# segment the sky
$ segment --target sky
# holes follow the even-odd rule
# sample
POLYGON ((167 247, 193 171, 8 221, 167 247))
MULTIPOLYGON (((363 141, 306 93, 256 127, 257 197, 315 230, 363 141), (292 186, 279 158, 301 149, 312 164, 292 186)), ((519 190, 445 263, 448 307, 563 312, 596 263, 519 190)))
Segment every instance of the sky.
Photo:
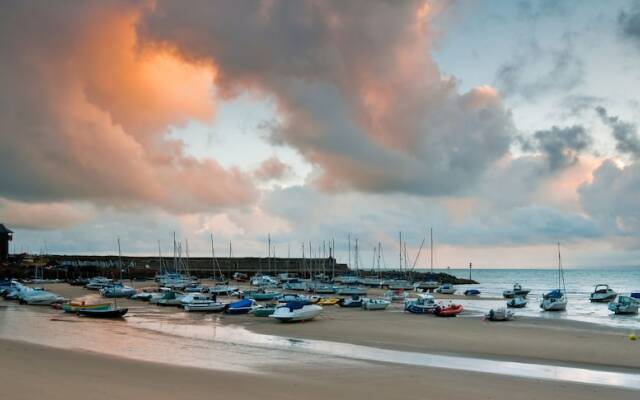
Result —
POLYGON ((372 266, 374 246, 382 244, 384 267, 398 267, 400 231, 405 244, 407 265, 429 266, 428 231, 434 229, 435 267, 555 267, 559 241, 566 267, 640 266, 640 22, 640 1, 463 0, 403 1, 187 1, 141 0, 72 2, 4 1, 0 7, 0 222, 15 231, 11 252, 75 254, 115 254, 118 237, 127 256, 172 252, 173 232, 195 257, 211 254, 210 234, 218 254, 241 256, 294 256, 325 255, 333 242, 337 261, 354 263, 356 239, 360 267, 372 266))

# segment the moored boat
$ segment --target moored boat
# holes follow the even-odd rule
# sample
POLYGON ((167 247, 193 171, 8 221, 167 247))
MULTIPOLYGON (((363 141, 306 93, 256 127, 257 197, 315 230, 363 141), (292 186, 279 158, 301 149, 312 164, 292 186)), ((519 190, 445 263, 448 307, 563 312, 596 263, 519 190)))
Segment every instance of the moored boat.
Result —
POLYGON ((81 316, 97 318, 121 318, 128 313, 128 308, 119 308, 111 307, 107 309, 81 309, 77 311, 77 314, 81 316))
POLYGON ((267 317, 274 313, 277 309, 278 305, 274 303, 271 303, 260 306, 254 310, 254 316, 259 317, 267 317))
POLYGON ((321 297, 316 304, 321 305, 337 305, 340 300, 339 298, 333 297, 321 297))
POLYGON ((226 304, 211 300, 202 301, 194 302, 183 305, 184 310, 188 312, 219 312, 224 311, 227 305, 226 304))
POLYGON ((252 299, 244 299, 228 304, 225 310, 226 313, 232 315, 246 314, 252 311, 257 307, 257 303, 252 299))
POLYGON ((444 283, 435 291, 441 294, 454 294, 456 291, 456 289, 452 284, 448 283, 444 283))
POLYGON ((362 307, 363 301, 363 300, 360 296, 354 295, 352 296, 347 298, 343 298, 339 300, 338 304, 340 307, 349 308, 358 308, 362 307))
POLYGON ((301 302, 289 302, 284 305, 277 308, 273 314, 269 315, 269 318, 273 318, 283 322, 305 321, 313 319, 322 312, 322 307, 314 304, 305 304, 301 302))
POLYGON ((558 242, 558 288, 551 291, 543 295, 543 299, 540 306, 544 311, 565 311, 567 306, 568 301, 566 297, 566 290, 564 280, 564 273, 563 275, 561 256, 560 249, 560 245, 558 242))
POLYGON ((461 313, 464 309, 463 305, 457 304, 448 304, 450 305, 439 306, 434 310, 434 314, 437 316, 442 317, 454 317, 461 313))
POLYGON ((87 304, 83 301, 73 301, 69 303, 63 303, 60 308, 66 313, 75 313, 79 310, 90 309, 98 309, 105 310, 111 308, 111 304, 107 303, 95 304, 87 304))
POLYGON ((474 297, 478 296, 481 294, 480 290, 474 289, 466 289, 464 293, 465 296, 474 297))
POLYGON ((387 309, 391 302, 387 300, 381 299, 372 299, 368 298, 370 299, 364 299, 362 303, 362 308, 365 310, 383 310, 387 309))
POLYGON ((499 308, 497 309, 491 309, 485 316, 485 318, 491 321, 507 321, 513 319, 514 315, 515 315, 513 311, 503 308, 499 308))
POLYGON ((275 299, 281 295, 281 293, 277 291, 272 291, 261 289, 253 291, 247 291, 241 292, 245 298, 253 299, 257 301, 271 301, 275 299))
POLYGON ((405 300, 405 311, 412 313, 419 314, 433 314, 438 305, 435 301, 435 299, 432 295, 428 294, 420 294, 417 298, 405 300))
POLYGON ((608 308, 616 314, 638 314, 638 308, 640 304, 640 301, 637 300, 629 296, 619 296, 617 300, 613 302, 609 303, 608 308))
POLYGON ((608 284, 599 284, 595 286, 594 292, 591 293, 589 298, 591 302, 605 302, 607 303, 614 300, 617 296, 617 294, 614 290, 610 288, 608 284))
POLYGON ((513 284, 513 289, 503 291, 503 297, 506 298, 522 297, 525 298, 529 294, 531 290, 522 288, 522 286, 518 283, 513 284))
POLYGON ((527 304, 527 300, 523 297, 517 296, 512 298, 507 301, 507 307, 512 308, 524 308, 527 304))
POLYGON ((339 287, 337 290, 337 295, 351 296, 367 295, 367 289, 362 287, 350 286, 346 286, 348 287, 339 287))

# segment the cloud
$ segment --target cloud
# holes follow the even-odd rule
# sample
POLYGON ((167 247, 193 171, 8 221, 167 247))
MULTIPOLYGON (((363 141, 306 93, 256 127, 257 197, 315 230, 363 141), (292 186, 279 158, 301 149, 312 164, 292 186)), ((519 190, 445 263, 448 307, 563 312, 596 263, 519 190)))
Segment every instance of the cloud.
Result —
POLYGON ((167 128, 182 124, 191 119, 210 120, 215 114, 215 103, 211 95, 216 72, 213 66, 186 62, 167 49, 151 48, 138 40, 134 27, 146 3, 97 2, 42 4, 18 1, 5 2, 0 18, 0 57, 4 60, 0 66, 0 118, 3 122, 1 130, 0 165, 0 195, 15 200, 34 202, 86 201, 123 207, 156 205, 175 212, 213 209, 250 202, 256 195, 250 175, 233 168, 225 169, 212 159, 198 160, 185 154, 182 143, 167 137, 167 128))
POLYGON ((152 10, 144 14, 137 27, 140 38, 156 46, 173 49, 185 59, 215 65, 217 86, 221 96, 234 96, 244 91, 254 91, 275 99, 282 122, 270 130, 273 143, 291 146, 316 168, 315 184, 327 191, 397 192, 436 195, 455 192, 474 183, 488 167, 507 152, 511 141, 512 120, 494 89, 480 86, 460 95, 455 79, 444 78, 430 55, 433 36, 430 21, 438 15, 440 4, 415 1, 390 3, 385 1, 273 2, 192 2, 188 8, 172 1, 158 1, 152 10))
POLYGON ((90 206, 79 204, 53 203, 23 203, 0 198, 0 222, 17 229, 48 230, 62 229, 83 223, 87 221, 96 215, 95 210, 90 206))
POLYGON ((524 46, 522 51, 514 55, 512 60, 501 65, 496 74, 496 85, 500 92, 506 96, 520 96, 526 99, 536 98, 550 92, 566 92, 572 90, 583 82, 584 68, 584 62, 576 53, 571 35, 565 34, 557 47, 543 47, 534 39, 524 46))
POLYGON ((537 149, 543 153, 547 159, 551 171, 555 171, 562 168, 575 164, 578 160, 579 153, 588 148, 593 141, 583 126, 576 125, 568 127, 562 128, 554 126, 547 130, 540 130, 535 132, 533 136, 537 149))
POLYGON ((625 38, 635 43, 640 49, 640 2, 635 1, 632 5, 629 10, 622 10, 618 15, 617 23, 621 33, 625 38))
POLYGON ((261 163, 259 167, 254 171, 254 176, 258 179, 264 181, 277 180, 285 178, 293 173, 292 167, 284 163, 276 157, 271 157, 261 163))
POLYGON ((599 106, 595 109, 603 123, 613 130, 613 135, 616 141, 616 149, 621 153, 629 155, 636 159, 640 159, 640 137, 638 133, 637 125, 632 123, 621 120, 616 116, 610 116, 604 107, 599 106))

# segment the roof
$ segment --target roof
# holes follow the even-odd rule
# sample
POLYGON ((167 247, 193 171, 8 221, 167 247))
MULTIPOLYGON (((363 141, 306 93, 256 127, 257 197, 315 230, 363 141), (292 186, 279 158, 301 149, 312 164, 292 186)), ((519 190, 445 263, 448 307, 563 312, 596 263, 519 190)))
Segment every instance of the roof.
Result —
POLYGON ((0 225, 0 234, 10 234, 14 232, 5 227, 5 225, 1 224, 0 225))

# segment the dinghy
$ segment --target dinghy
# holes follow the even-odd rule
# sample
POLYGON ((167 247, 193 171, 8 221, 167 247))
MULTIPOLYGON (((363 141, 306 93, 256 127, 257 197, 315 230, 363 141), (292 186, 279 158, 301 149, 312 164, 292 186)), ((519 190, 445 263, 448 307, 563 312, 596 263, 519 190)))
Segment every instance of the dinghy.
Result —
POLYGON ((244 299, 228 304, 228 305, 225 311, 228 314, 233 315, 246 314, 252 311, 257 307, 257 303, 252 299, 244 299))
POLYGON ((435 301, 434 297, 429 294, 420 294, 417 299, 409 299, 405 300, 405 311, 417 314, 433 314, 438 305, 435 301))
POLYGON ((362 303, 362 308, 365 310, 385 310, 391 303, 390 301, 382 299, 365 299, 362 303))
POLYGON ((524 299, 528 295, 531 290, 522 288, 522 287, 519 283, 515 283, 513 287, 513 289, 503 291, 503 297, 506 298, 523 297, 524 299))
POLYGON ((443 306, 439 306, 435 309, 434 313, 436 316, 443 317, 454 317, 461 313, 464 309, 463 305, 457 304, 448 304, 450 305, 443 306))
POLYGON ((527 300, 522 297, 518 296, 513 298, 512 298, 507 301, 507 307, 512 308, 524 308, 527 304, 527 300))
POLYGON ((638 308, 640 304, 640 301, 628 296, 619 296, 617 301, 609 303, 608 308, 616 314, 638 314, 638 308))
POLYGON ((594 292, 590 296, 590 302, 605 302, 607 303, 614 300, 617 296, 617 293, 613 290, 606 284, 599 284, 595 286, 594 292))
POLYGON ((278 307, 273 314, 269 315, 269 318, 273 318, 283 322, 305 321, 313 319, 322 312, 322 306, 306 304, 299 302, 289 302, 282 306, 278 307))
POLYGON ((486 319, 490 320, 491 321, 507 321, 513 319, 514 315, 515 315, 513 311, 505 309, 506 308, 499 308, 497 309, 492 309, 485 315, 486 319))
POLYGON ((479 296, 481 292, 479 290, 475 289, 467 289, 466 291, 465 289, 464 295, 467 296, 472 297, 479 296))
POLYGON ((437 292, 441 294, 453 294, 456 292, 456 288, 451 284, 449 283, 445 283, 439 287, 436 291, 437 292))
POLYGON ((340 307, 349 308, 358 308, 362 307, 363 301, 361 297, 357 296, 354 295, 349 298, 344 298, 339 300, 338 304, 340 307))
POLYGON ((128 308, 111 308, 106 309, 82 309, 77 311, 77 314, 81 316, 97 318, 122 318, 128 312, 128 308))

